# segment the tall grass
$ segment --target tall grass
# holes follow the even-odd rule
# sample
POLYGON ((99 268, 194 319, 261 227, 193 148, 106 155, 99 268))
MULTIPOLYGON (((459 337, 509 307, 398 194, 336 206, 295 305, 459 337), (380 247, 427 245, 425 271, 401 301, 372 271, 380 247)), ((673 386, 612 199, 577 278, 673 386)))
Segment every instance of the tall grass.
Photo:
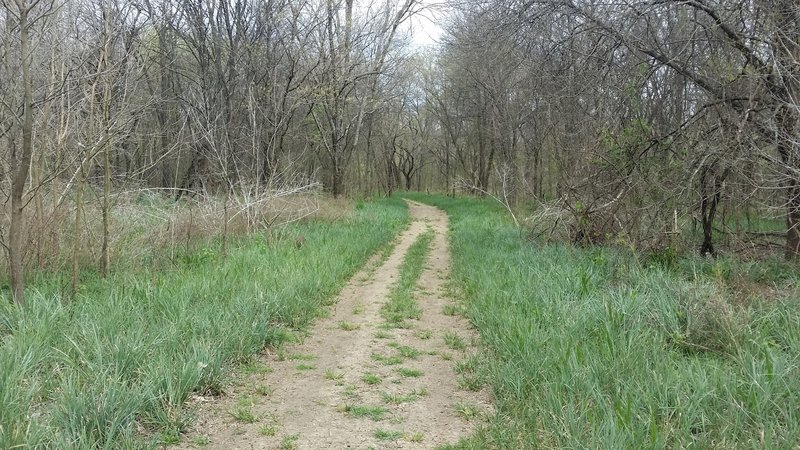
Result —
MULTIPOLYGON (((696 264, 697 270, 684 269, 694 262, 682 259, 675 269, 640 263, 623 252, 605 248, 579 249, 558 245, 538 246, 525 242, 499 209, 490 203, 474 200, 414 196, 444 208, 450 214, 454 275, 467 296, 469 317, 480 332, 486 350, 470 366, 470 378, 489 384, 497 406, 496 417, 473 437, 457 445, 461 448, 791 448, 800 440, 800 301, 792 294, 765 300, 757 296, 743 303, 724 278, 713 276, 715 263, 723 267, 731 262, 696 264)), ((796 270, 784 270, 775 277, 800 281, 796 270)))
POLYGON ((26 308, 16 308, 6 296, 0 299, 0 448, 119 448, 153 446, 160 442, 176 442, 182 429, 191 421, 191 412, 184 403, 194 393, 213 396, 226 387, 226 375, 233 364, 246 362, 266 346, 277 345, 291 337, 293 330, 306 326, 373 252, 390 241, 408 219, 404 203, 398 200, 386 200, 373 203, 360 203, 352 217, 335 221, 316 220, 288 226, 279 240, 256 235, 241 239, 224 259, 213 245, 192 253, 166 271, 145 268, 112 274, 107 280, 88 280, 79 294, 68 303, 59 296, 57 277, 40 277, 39 284, 31 286, 26 308))

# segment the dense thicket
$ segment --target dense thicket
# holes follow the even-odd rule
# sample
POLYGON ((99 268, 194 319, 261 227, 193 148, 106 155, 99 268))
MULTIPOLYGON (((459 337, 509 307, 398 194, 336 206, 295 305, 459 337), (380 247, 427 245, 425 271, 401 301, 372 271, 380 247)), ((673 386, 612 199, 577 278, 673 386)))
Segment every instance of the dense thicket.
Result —
POLYGON ((778 227, 765 234, 764 219, 784 222, 785 254, 794 259, 800 252, 800 165, 798 95, 800 91, 800 6, 792 1, 667 0, 663 1, 603 2, 576 0, 492 0, 460 5, 449 29, 439 62, 440 77, 431 103, 442 123, 442 133, 460 173, 476 191, 500 192, 509 203, 520 197, 548 202, 550 216, 569 221, 568 232, 575 241, 594 243, 620 237, 640 247, 664 246, 689 223, 697 224, 700 253, 714 254, 716 237, 737 234, 748 247, 760 249, 764 237, 777 234, 778 227))

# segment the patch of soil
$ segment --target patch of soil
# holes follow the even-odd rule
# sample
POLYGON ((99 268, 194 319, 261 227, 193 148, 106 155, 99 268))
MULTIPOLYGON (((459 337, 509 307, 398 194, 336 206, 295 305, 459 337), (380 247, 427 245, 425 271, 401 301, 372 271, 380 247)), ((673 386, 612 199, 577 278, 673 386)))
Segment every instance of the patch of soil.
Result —
POLYGON ((491 409, 487 393, 460 389, 453 365, 469 356, 475 337, 463 317, 443 314, 444 307, 453 301, 446 298, 445 284, 449 276, 450 256, 447 239, 447 216, 437 208, 409 201, 411 225, 399 238, 393 252, 383 261, 375 257, 343 290, 327 318, 317 321, 303 342, 287 346, 278 354, 262 355, 261 360, 265 368, 254 374, 240 374, 225 396, 217 399, 198 399, 198 418, 178 448, 255 449, 295 448, 300 449, 384 448, 425 449, 456 441, 470 434, 479 419, 474 413, 491 409), (416 298, 423 311, 421 319, 411 321, 408 329, 386 329, 380 311, 388 296, 406 252, 417 237, 429 229, 435 232, 429 259, 420 278, 416 298), (465 347, 453 343, 454 336, 460 337, 465 347))

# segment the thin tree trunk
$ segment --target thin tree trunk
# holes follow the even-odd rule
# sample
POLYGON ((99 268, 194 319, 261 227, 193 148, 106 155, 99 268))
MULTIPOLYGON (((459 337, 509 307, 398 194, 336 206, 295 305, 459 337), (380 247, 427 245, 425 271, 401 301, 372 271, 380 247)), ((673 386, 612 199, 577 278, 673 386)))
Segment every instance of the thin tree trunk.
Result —
POLYGON ((18 149, 19 153, 12 157, 13 171, 11 198, 11 219, 9 229, 9 263, 11 288, 14 301, 20 305, 24 304, 24 271, 25 231, 26 227, 24 213, 25 202, 23 198, 31 164, 33 149, 33 84, 31 71, 32 57, 29 40, 30 26, 28 19, 29 5, 19 0, 17 4, 19 11, 19 35, 23 90, 22 148, 18 149))

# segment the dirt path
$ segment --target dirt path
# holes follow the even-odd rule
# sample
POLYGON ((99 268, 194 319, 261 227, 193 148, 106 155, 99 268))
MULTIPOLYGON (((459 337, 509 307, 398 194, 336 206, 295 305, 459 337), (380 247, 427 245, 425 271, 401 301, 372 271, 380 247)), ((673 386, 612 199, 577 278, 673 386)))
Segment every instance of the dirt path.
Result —
POLYGON ((375 257, 343 290, 329 317, 318 321, 302 343, 288 346, 281 354, 263 355, 263 367, 241 377, 225 397, 202 403, 195 425, 184 441, 183 448, 253 449, 432 448, 445 443, 453 443, 470 433, 475 424, 474 412, 488 408, 487 395, 460 389, 453 366, 471 351, 474 336, 463 318, 444 314, 443 309, 452 302, 444 296, 450 261, 447 239, 447 215, 435 208, 409 201, 411 225, 399 238, 391 254, 385 260, 375 257), (423 316, 408 329, 384 329, 380 309, 398 276, 398 270, 409 246, 429 228, 435 232, 428 263, 420 278, 416 298, 423 311, 423 316), (457 336, 467 345, 461 350, 457 336))

